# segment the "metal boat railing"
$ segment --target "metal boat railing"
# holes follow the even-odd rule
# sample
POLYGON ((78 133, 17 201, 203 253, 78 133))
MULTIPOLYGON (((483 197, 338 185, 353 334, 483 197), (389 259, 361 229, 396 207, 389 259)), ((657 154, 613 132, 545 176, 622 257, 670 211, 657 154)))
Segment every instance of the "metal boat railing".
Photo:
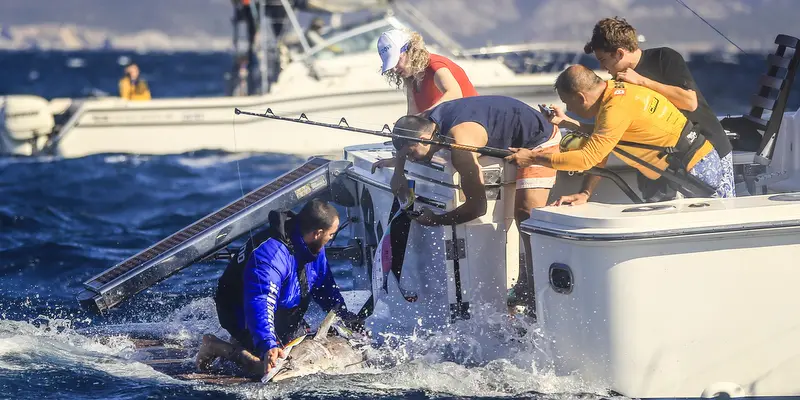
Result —
MULTIPOLYGON (((363 32, 368 24, 371 30, 383 20, 388 27, 413 29, 422 33, 428 42, 433 44, 442 52, 456 58, 499 59, 516 73, 558 73, 571 64, 581 64, 593 69, 598 69, 599 65, 594 58, 582 53, 583 43, 561 41, 559 42, 511 44, 488 46, 466 49, 429 19, 413 5, 407 2, 395 2, 380 13, 383 17, 372 18, 362 27, 355 27, 349 30, 342 30, 325 38, 325 42, 310 46, 305 37, 305 33, 299 23, 295 12, 288 0, 271 0, 282 5, 286 11, 288 23, 296 36, 302 49, 295 61, 309 62, 311 57, 317 52, 363 32)), ((257 52, 258 54, 262 94, 270 91, 268 80, 270 73, 267 68, 270 63, 267 57, 276 57, 278 53, 269 51, 269 47, 277 44, 269 29, 261 29, 257 52)), ((262 11, 258 22, 262 27, 270 23, 262 11)))

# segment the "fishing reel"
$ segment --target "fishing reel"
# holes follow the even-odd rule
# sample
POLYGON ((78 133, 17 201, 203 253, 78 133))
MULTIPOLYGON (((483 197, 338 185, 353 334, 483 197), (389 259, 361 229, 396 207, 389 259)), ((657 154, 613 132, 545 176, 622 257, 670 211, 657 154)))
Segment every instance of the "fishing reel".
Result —
POLYGON ((592 135, 584 132, 570 130, 562 136, 562 138, 559 143, 559 148, 561 152, 566 152, 581 149, 592 135))
MULTIPOLYGON (((577 150, 581 149, 589 139, 591 134, 584 133, 579 131, 569 130, 564 134, 563 133, 562 138, 559 143, 559 149, 561 153, 565 152, 577 150)), ((568 175, 572 176, 576 174, 583 174, 585 171, 567 171, 568 175)))

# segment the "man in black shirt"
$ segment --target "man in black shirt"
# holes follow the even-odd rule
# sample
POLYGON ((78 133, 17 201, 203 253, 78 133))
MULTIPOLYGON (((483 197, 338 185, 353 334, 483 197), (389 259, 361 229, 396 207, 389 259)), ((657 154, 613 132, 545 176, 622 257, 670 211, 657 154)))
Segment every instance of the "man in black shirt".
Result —
MULTIPOLYGON (((708 139, 721 157, 724 173, 731 176, 725 182, 733 182, 732 146, 718 119, 699 90, 682 56, 668 46, 643 50, 639 48, 635 29, 622 18, 615 17, 602 19, 595 25, 591 39, 584 48, 586 54, 594 54, 602 66, 617 80, 647 87, 661 94, 671 101, 697 127, 697 131, 708 139)), ((638 184, 646 201, 661 201, 674 199, 677 193, 663 177, 655 181, 646 178, 639 173, 638 184)))

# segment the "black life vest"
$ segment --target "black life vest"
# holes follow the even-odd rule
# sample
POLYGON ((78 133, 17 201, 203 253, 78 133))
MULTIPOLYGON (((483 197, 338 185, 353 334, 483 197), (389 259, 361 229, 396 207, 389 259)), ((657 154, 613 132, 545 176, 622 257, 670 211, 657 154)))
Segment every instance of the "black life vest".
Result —
MULTIPOLYGON (((272 210, 267 217, 270 223, 268 228, 257 233, 247 240, 230 261, 226 269, 219 280, 215 300, 217 304, 228 312, 219 314, 221 326, 229 330, 228 326, 236 326, 235 316, 244 309, 243 289, 244 279, 244 269, 254 249, 271 238, 279 241, 294 255, 293 245, 290 236, 296 215, 292 211, 280 212, 272 210)), ((306 333, 310 331, 303 318, 310 304, 311 298, 308 285, 306 269, 304 264, 297 263, 296 266, 301 295, 300 303, 295 307, 289 309, 276 307, 274 321, 277 339, 283 344, 291 340, 299 334, 306 333)))

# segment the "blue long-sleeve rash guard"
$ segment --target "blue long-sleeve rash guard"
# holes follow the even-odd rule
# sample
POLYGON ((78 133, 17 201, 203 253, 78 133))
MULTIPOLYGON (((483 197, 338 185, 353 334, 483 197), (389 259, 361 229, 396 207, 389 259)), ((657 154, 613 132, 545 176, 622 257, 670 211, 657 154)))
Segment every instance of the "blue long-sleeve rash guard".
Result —
POLYGON ((252 336, 253 342, 261 358, 269 350, 279 346, 274 319, 276 308, 292 308, 300 305, 301 295, 296 265, 301 264, 305 265, 310 294, 326 313, 345 302, 333 278, 324 249, 316 256, 312 254, 299 232, 295 228, 290 236, 294 250, 293 256, 284 244, 272 238, 266 241, 254 250, 244 269, 244 313, 245 323, 252 336))

